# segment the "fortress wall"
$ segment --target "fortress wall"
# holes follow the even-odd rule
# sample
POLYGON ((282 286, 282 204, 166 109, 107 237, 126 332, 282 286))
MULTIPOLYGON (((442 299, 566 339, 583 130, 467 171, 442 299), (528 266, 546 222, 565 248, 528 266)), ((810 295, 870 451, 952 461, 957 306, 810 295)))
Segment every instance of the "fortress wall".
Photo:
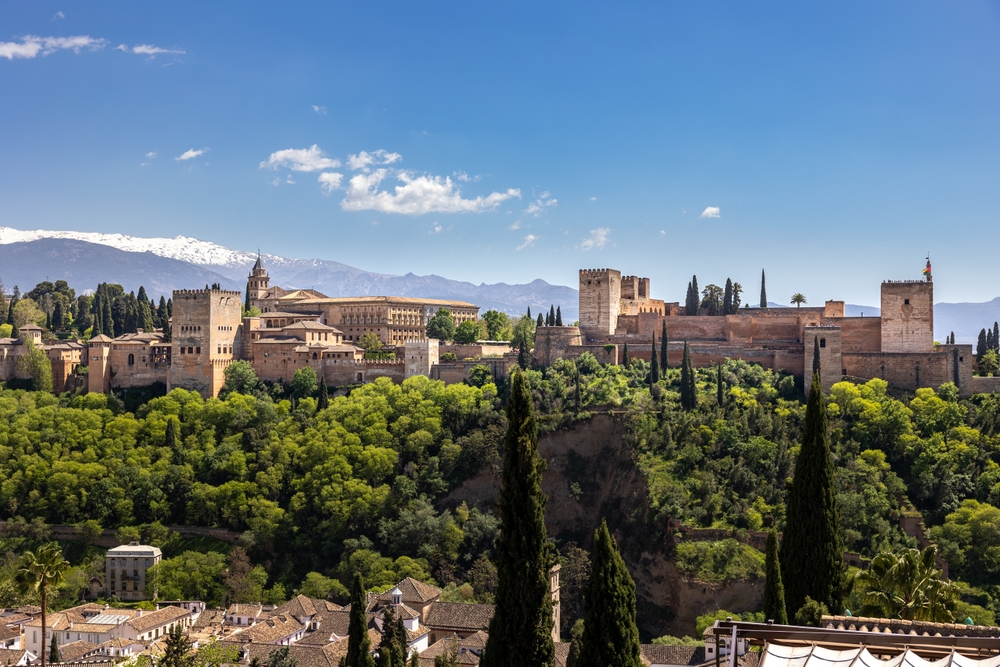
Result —
MULTIPOLYGON (((920 387, 937 387, 943 383, 956 381, 956 374, 952 354, 944 352, 912 353, 897 352, 893 353, 843 353, 843 365, 847 375, 862 378, 882 378, 894 387, 907 390, 914 390, 920 387)), ((964 396, 972 394, 971 371, 967 377, 968 382, 962 382, 962 369, 958 368, 958 375, 960 392, 964 396)), ((967 363, 971 363, 969 356, 962 355, 967 363)))
POLYGON ((973 393, 1000 393, 1000 377, 987 377, 973 376, 971 384, 973 393))
POLYGON ((578 346, 582 344, 582 336, 579 327, 569 326, 562 327, 545 327, 537 328, 535 334, 535 344, 533 354, 533 363, 549 367, 556 359, 567 356, 566 348, 570 346, 578 346))
MULTIPOLYGON (((750 317, 751 342, 801 342, 802 320, 798 317, 774 318, 762 318, 750 317)), ((732 315, 725 318, 734 320, 746 316, 732 315)))
POLYGON ((882 352, 931 352, 933 348, 933 283, 924 281, 882 282, 881 289, 882 352))
MULTIPOLYGON (((727 318, 715 316, 683 316, 666 318, 669 339, 681 341, 685 339, 690 340, 716 340, 723 341, 727 340, 727 318)), ((648 335, 655 331, 658 336, 661 331, 660 318, 656 318, 656 324, 648 331, 641 332, 648 335)))
POLYGON ((841 327, 841 343, 843 352, 881 352, 881 317, 853 317, 851 318, 824 319, 822 324, 835 324, 841 327))

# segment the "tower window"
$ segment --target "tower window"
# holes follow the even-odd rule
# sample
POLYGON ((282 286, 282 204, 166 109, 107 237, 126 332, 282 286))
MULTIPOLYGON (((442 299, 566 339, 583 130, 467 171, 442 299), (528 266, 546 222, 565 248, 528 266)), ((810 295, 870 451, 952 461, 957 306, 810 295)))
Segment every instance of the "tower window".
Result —
POLYGON ((825 348, 826 346, 826 339, 824 338, 822 339, 820 339, 820 346, 821 348, 825 348))
POLYGON ((904 301, 904 305, 910 305, 910 301, 909 299, 905 299, 904 301))

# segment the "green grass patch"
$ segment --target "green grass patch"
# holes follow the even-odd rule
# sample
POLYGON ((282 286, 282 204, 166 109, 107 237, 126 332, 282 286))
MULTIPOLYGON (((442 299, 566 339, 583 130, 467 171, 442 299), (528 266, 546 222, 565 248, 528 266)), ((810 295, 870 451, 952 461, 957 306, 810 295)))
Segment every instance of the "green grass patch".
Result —
POLYGON ((703 541, 682 542, 676 546, 676 564, 681 573, 688 578, 714 583, 726 583, 731 581, 764 578, 764 554, 731 538, 715 542, 703 541))

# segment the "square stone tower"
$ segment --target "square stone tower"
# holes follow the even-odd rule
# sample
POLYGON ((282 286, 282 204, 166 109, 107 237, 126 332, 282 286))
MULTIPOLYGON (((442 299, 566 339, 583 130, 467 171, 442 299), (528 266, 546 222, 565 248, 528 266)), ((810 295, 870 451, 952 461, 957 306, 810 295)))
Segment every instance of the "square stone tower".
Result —
POLYGON ((432 366, 439 363, 439 343, 437 339, 426 338, 422 339, 413 339, 405 341, 405 379, 419 375, 430 376, 432 366))
POLYGON ((581 269, 579 273, 579 299, 580 327, 585 338, 589 336, 607 336, 615 333, 620 309, 622 272, 612 269, 581 269))
POLYGON ((803 330, 804 358, 803 376, 804 380, 804 391, 807 397, 811 387, 815 348, 817 340, 820 348, 820 371, 822 388, 824 392, 829 392, 834 384, 841 381, 843 369, 840 326, 825 325, 821 326, 805 326, 803 330))
POLYGON ((235 349, 240 338, 242 319, 242 295, 236 291, 211 289, 207 290, 177 290, 173 292, 173 307, 171 323, 172 345, 168 389, 179 387, 198 392, 206 398, 217 395, 224 381, 223 371, 231 363, 238 353, 235 349))
POLYGON ((884 281, 881 286, 881 352, 917 352, 924 353, 933 351, 933 282, 929 281, 884 281))

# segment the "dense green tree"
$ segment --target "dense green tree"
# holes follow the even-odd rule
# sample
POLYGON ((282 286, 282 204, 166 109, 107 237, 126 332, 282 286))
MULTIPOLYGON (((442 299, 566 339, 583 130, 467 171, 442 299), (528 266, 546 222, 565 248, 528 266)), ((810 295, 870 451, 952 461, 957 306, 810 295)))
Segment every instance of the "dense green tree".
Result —
POLYGON ((531 356, 526 346, 520 345, 518 351, 518 366, 523 370, 527 370, 531 365, 531 356))
POLYGON ((291 382, 289 388, 293 396, 299 399, 311 396, 315 393, 318 385, 318 378, 316 372, 310 366, 306 366, 295 371, 291 382))
POLYGON ((157 325, 160 327, 166 327, 169 319, 167 304, 165 297, 161 295, 159 303, 157 307, 157 325))
POLYGON ((667 330, 666 319, 662 320, 661 337, 661 344, 659 361, 661 373, 665 376, 668 368, 669 362, 668 334, 667 330))
POLYGON ((977 363, 981 360, 982 356, 988 351, 988 347, 986 329, 982 328, 978 336, 975 355, 977 363))
POLYGON ((557 306, 556 309, 555 322, 555 326, 563 326, 563 322, 561 312, 561 306, 557 306))
POLYGON ((786 525, 781 546, 782 579, 785 585, 787 608, 798 611, 808 596, 831 609, 840 610, 844 569, 842 529, 834 485, 835 474, 829 444, 827 412, 819 377, 814 374, 807 404, 801 449, 796 463, 794 477, 786 499, 786 525))
POLYGON ((33 342, 29 339, 24 342, 25 352, 18 358, 17 363, 18 371, 30 378, 32 382, 32 388, 36 391, 52 392, 53 388, 53 381, 51 361, 43 350, 35 347, 33 342))
POLYGON ((11 325, 15 325, 14 314, 14 308, 16 304, 16 299, 11 298, 8 305, 8 311, 6 323, 11 325))
POLYGON ((190 654, 191 646, 181 627, 181 624, 177 623, 168 632, 165 639, 163 653, 156 663, 157 667, 190 667, 195 663, 190 654))
POLYGON ((767 302, 766 287, 765 274, 762 268, 761 278, 760 301, 759 308, 767 308, 767 302))
POLYGON ((375 333, 370 331, 365 333, 357 340, 357 346, 360 347, 369 353, 374 352, 374 353, 381 352, 383 348, 383 342, 379 336, 375 333))
POLYGON ((545 322, 542 313, 538 313, 537 321, 536 326, 539 327, 545 326, 545 322))
POLYGON ((152 308, 148 297, 143 286, 140 286, 137 297, 139 310, 138 325, 146 332, 152 332, 155 328, 152 308))
POLYGON ((298 661, 290 654, 290 650, 288 646, 282 646, 277 648, 272 649, 267 658, 264 667, 297 667, 298 661))
POLYGON ((718 316, 723 314, 723 289, 718 286, 713 284, 708 284, 702 292, 701 308, 705 308, 709 316, 718 316))
POLYGON ((63 309, 62 301, 56 301, 51 318, 50 327, 51 330, 61 331, 64 326, 65 315, 63 309))
POLYGON ((469 320, 460 323, 455 330, 454 339, 455 343, 472 344, 483 338, 484 333, 481 322, 469 320))
POLYGON ((489 637, 481 662, 484 667, 511 667, 525 665, 548 667, 554 665, 554 648, 552 638, 553 616, 548 573, 552 558, 544 518, 546 498, 541 489, 541 479, 544 462, 537 452, 537 428, 531 391, 524 372, 516 370, 512 375, 507 409, 508 427, 504 442, 503 467, 498 505, 501 528, 496 545, 498 580, 495 611, 489 625, 489 637))
MULTIPOLYGON (((25 593, 30 591, 38 593, 40 598, 41 616, 41 626, 44 630, 47 626, 47 620, 48 597, 52 589, 56 589, 63 581, 70 568, 70 564, 63 556, 62 552, 57 543, 50 543, 41 546, 35 551, 28 551, 22 556, 15 574, 15 581, 20 590, 25 593)), ((44 631, 40 656, 41 666, 45 667, 46 659, 44 647, 44 631)))
POLYGON ((487 333, 487 338, 491 340, 509 340, 512 333, 510 319, 505 313, 490 309, 484 314, 482 319, 485 324, 487 333))
POLYGON ((628 368, 630 364, 630 359, 629 355, 627 342, 624 342, 623 349, 621 365, 626 368, 628 368))
POLYGON ((700 300, 700 292, 698 286, 696 274, 689 283, 685 303, 685 315, 692 316, 698 315, 700 300))
POLYGON ((954 621, 960 590, 957 584, 943 578, 941 570, 936 567, 937 549, 932 544, 921 551, 911 548, 898 553, 882 552, 874 558, 867 569, 858 572, 854 579, 854 586, 864 604, 858 611, 860 615, 911 620, 949 623, 954 621))
POLYGON ((651 357, 650 376, 650 384, 656 384, 659 380, 659 366, 657 361, 656 338, 654 332, 652 335, 651 357))
POLYGON ((254 395, 260 387, 260 382, 255 371, 249 362, 241 360, 235 360, 223 370, 224 383, 220 391, 220 398, 224 398, 233 392, 246 395, 254 395))
POLYGON ((321 375, 319 385, 319 395, 317 401, 317 410, 323 410, 329 408, 329 393, 327 384, 325 379, 325 375, 321 375))
POLYGON ((741 303, 741 296, 743 292, 743 289, 740 283, 734 282, 732 286, 732 307, 731 313, 735 314, 738 313, 741 303))
POLYGON ((428 322, 426 329, 426 334, 428 338, 433 338, 442 341, 448 341, 452 340, 455 330, 454 320, 450 311, 442 308, 438 310, 432 318, 428 322))
POLYGON ((359 572, 354 574, 351 597, 348 637, 348 648, 344 663, 344 667, 374 667, 374 661, 371 652, 367 626, 364 580, 359 572))
POLYGON ((57 663, 61 661, 59 652, 58 633, 53 632, 50 644, 49 653, 49 661, 52 663, 57 663))
POLYGON ((639 633, 636 624, 636 608, 635 585, 619 552, 616 541, 608 529, 606 521, 602 520, 601 524, 595 532, 590 580, 584 594, 585 620, 581 648, 577 664, 583 667, 637 667, 641 665, 639 633))
POLYGON ((407 634, 401 617, 395 613, 395 608, 389 607, 383 615, 382 637, 378 649, 378 658, 376 662, 379 667, 406 667, 407 645, 407 634))
POLYGON ((680 390, 681 408, 689 412, 697 407, 697 377, 693 367, 688 344, 685 339, 682 365, 681 370, 680 390))
POLYGON ((722 313, 724 315, 728 315, 733 313, 733 285, 731 279, 727 278, 724 290, 722 313))
POLYGON ((550 326, 554 326, 556 321, 556 314, 554 305, 550 305, 550 308, 548 324, 550 326))
POLYGON ((765 586, 763 596, 763 612, 765 620, 772 621, 783 625, 788 623, 783 582, 782 582, 777 533, 772 527, 768 532, 765 549, 765 586))
POLYGON ((1000 322, 995 321, 993 327, 992 331, 993 335, 993 349, 999 351, 1000 351, 1000 322))

